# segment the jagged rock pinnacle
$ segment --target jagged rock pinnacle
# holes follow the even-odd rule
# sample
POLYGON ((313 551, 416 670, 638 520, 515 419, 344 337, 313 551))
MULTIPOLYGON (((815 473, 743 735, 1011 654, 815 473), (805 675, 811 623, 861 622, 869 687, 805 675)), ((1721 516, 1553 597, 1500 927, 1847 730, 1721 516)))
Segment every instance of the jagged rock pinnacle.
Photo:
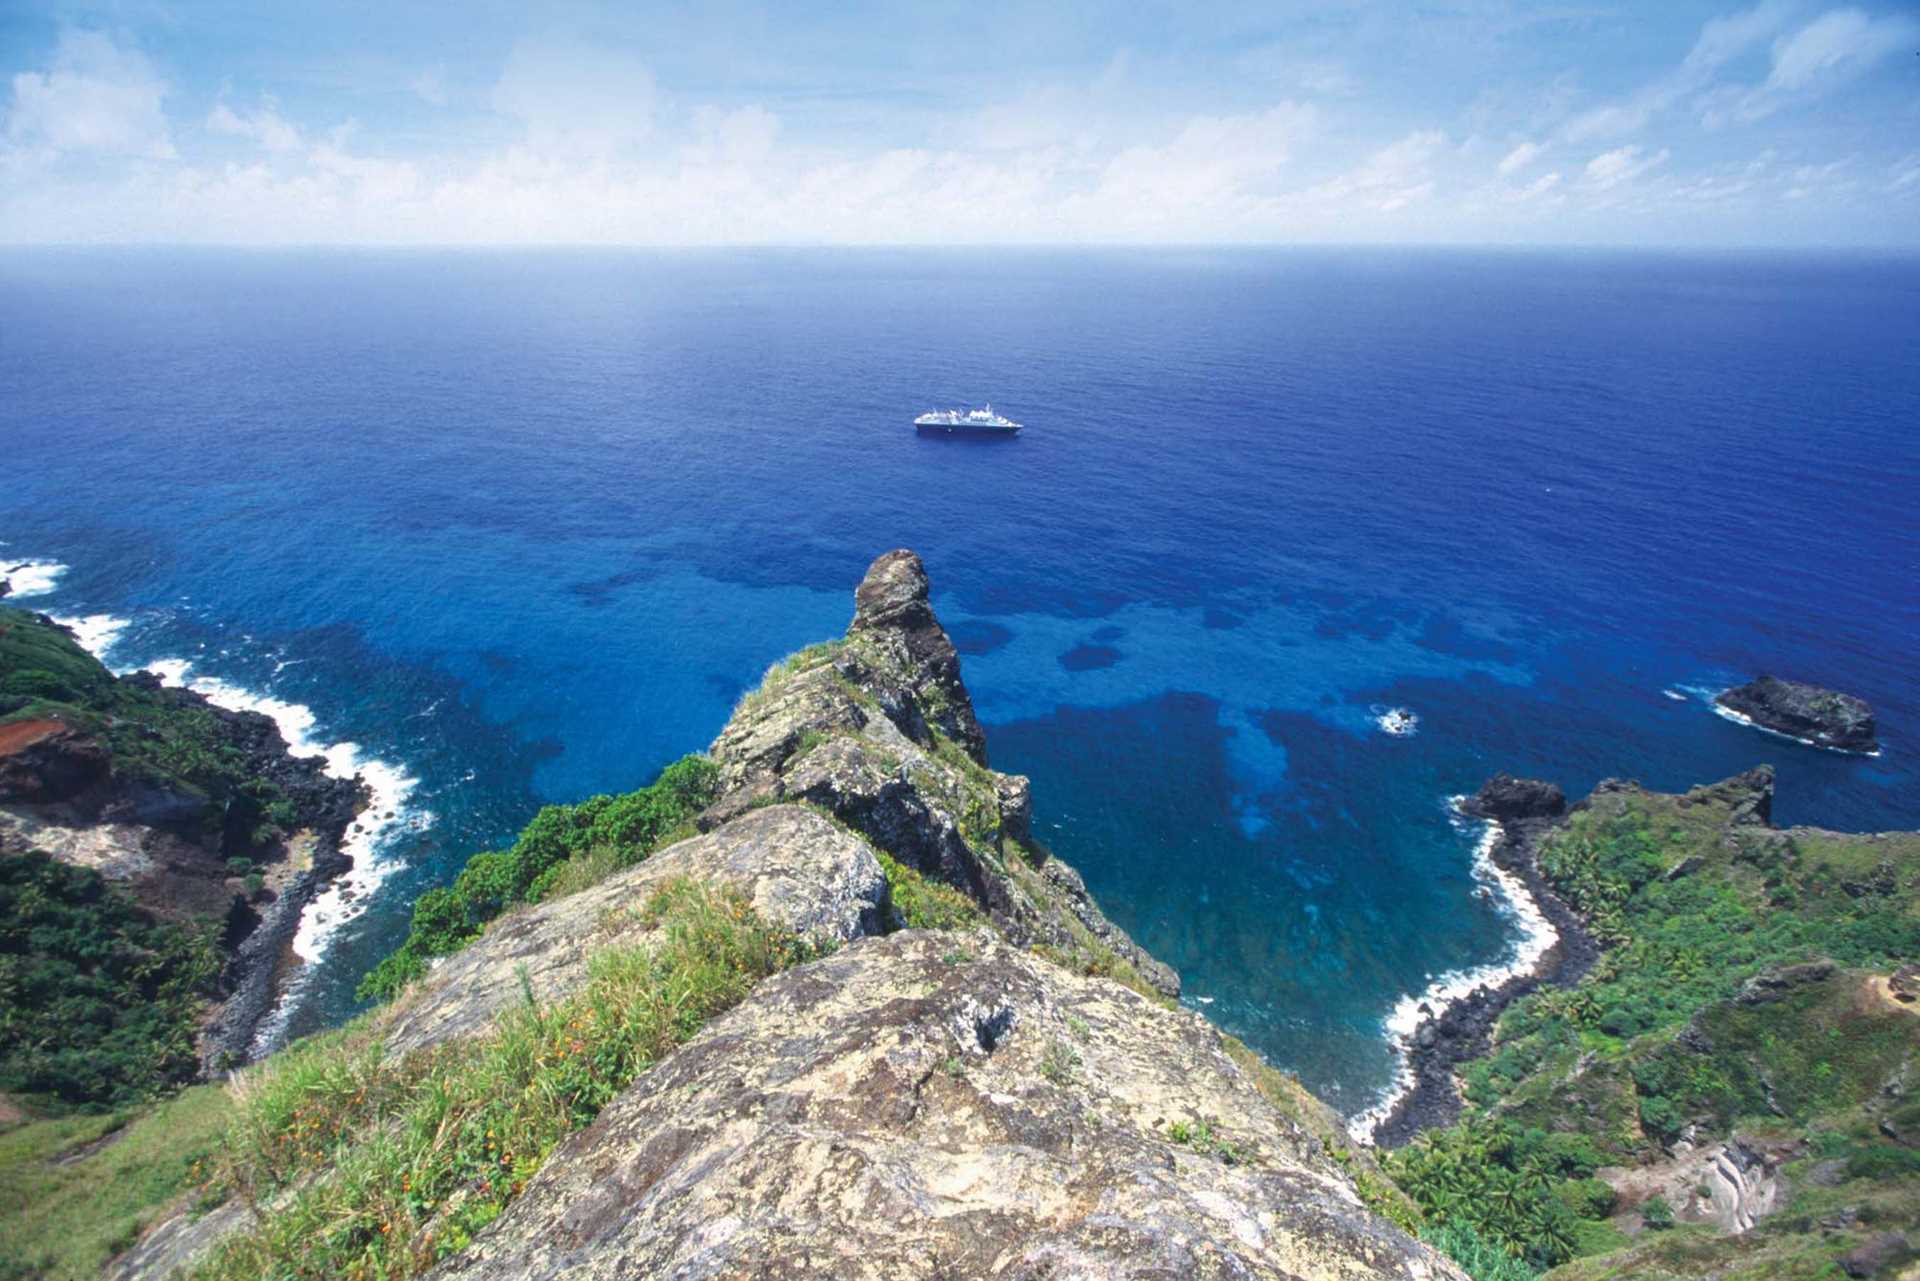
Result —
POLYGON ((980 764, 987 764, 985 739, 961 675, 958 654, 929 603, 930 582, 920 556, 908 549, 897 549, 882 554, 872 563, 855 594, 856 611, 848 637, 865 637, 887 651, 901 671, 907 673, 930 719, 980 764))

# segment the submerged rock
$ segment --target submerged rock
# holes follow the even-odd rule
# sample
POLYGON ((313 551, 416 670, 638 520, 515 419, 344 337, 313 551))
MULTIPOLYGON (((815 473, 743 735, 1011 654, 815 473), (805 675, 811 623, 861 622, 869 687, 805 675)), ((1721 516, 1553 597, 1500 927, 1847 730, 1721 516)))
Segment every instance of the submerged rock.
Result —
POLYGON ((1760 727, 1813 745, 1850 752, 1871 753, 1879 750, 1872 707, 1858 697, 1805 683, 1790 681, 1764 674, 1752 682, 1723 692, 1716 699, 1717 704, 1760 727))
POLYGON ((469 1248, 430 1275, 462 1279, 662 1277, 905 1279, 910 1278, 1460 1278, 1453 1265, 1365 1209, 1341 1168, 1226 1055, 1221 1036, 1196 1014, 1164 1008, 1114 983, 1075 976, 981 934, 911 932, 861 942, 763 984, 744 1003, 662 1062, 555 1153, 517 1201, 469 1248))

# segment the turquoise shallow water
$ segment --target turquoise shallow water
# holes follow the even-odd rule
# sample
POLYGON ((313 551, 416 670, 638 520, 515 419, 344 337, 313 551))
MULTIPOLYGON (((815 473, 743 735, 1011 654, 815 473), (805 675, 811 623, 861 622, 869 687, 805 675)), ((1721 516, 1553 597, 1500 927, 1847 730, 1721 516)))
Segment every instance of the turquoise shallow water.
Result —
POLYGON ((1451 821, 1444 802, 1502 767, 1584 788, 1612 773, 1674 788, 1773 760, 1782 819, 1860 828, 1920 825, 1915 769, 1920 457, 1920 265, 1854 258, 1373 252, 923 253, 47 253, 0 254, 0 555, 65 564, 30 605, 123 620, 112 661, 183 660, 187 675, 310 710, 315 745, 347 741, 406 780, 376 854, 388 876, 340 913, 290 1019, 296 1032, 344 1015, 355 979, 396 939, 412 896, 516 829, 539 803, 632 786, 713 735, 768 662, 844 627, 866 561, 896 544, 925 555, 1000 766, 1034 775, 1039 831, 1082 870, 1111 914, 1184 974, 1192 999, 1350 1111, 1364 1107, 1392 1077, 1381 1020, 1400 997, 1451 970, 1498 963, 1514 945, 1513 921, 1471 874, 1475 834, 1451 821), (1765 668, 1841 686, 1877 703, 1889 748, 1878 760, 1843 758, 1764 738, 1710 715, 1700 694, 1765 668), (1029 426, 1017 441, 919 438, 905 426, 922 408, 989 400, 1029 426), (1379 732, 1378 708, 1418 714, 1412 738, 1379 732))

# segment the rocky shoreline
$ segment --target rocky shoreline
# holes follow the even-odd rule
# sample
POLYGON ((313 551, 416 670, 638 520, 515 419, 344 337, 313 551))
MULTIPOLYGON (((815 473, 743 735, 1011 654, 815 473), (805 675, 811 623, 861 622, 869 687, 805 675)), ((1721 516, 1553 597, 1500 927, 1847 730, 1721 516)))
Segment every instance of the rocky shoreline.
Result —
POLYGON ((1407 1064, 1413 1082, 1370 1131, 1374 1144, 1389 1149, 1403 1146, 1424 1130, 1454 1124, 1463 1110, 1456 1077, 1458 1066, 1487 1053, 1498 1017, 1514 1001, 1543 987, 1575 985, 1592 967, 1601 949, 1570 906, 1548 885, 1537 864, 1539 844, 1561 823, 1567 807, 1559 787, 1501 774, 1461 806, 1464 814, 1494 824, 1497 834, 1488 853, 1497 866, 1520 880, 1537 908, 1559 935, 1537 964, 1499 984, 1482 986, 1435 1012, 1421 1006, 1426 1016, 1411 1034, 1407 1064))
POLYGON ((331 777, 322 758, 295 755, 275 721, 261 712, 223 708, 198 691, 165 685, 152 671, 116 677, 81 648, 71 629, 44 614, 28 614, 16 625, 42 629, 45 644, 73 648, 53 655, 73 672, 84 670, 84 703, 41 704, 48 709, 8 723, 16 731, 0 743, 0 853, 38 850, 62 862, 93 869, 156 918, 175 921, 212 920, 221 923, 221 997, 208 1013, 198 1048, 203 1074, 215 1075, 252 1058, 257 1032, 282 995, 292 941, 308 904, 354 863, 344 848, 349 830, 372 799, 363 779, 331 777), (223 770, 257 790, 223 792, 128 755, 124 733, 131 723, 143 740, 158 742, 187 720, 200 727, 196 750, 221 756, 223 770), (277 798, 270 818, 261 796, 277 798))

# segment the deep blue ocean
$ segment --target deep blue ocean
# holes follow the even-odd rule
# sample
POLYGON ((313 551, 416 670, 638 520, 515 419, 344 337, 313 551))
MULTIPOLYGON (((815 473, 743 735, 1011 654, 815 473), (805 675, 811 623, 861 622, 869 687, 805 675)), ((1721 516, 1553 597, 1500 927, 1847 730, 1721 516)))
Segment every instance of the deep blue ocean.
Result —
POLYGON ((1366 1107, 1394 1070, 1381 1020, 1400 997, 1450 970, 1500 962, 1515 928, 1471 874, 1475 834, 1451 821, 1445 802, 1500 769, 1549 777, 1577 793, 1614 774, 1673 789, 1770 761, 1780 768, 1777 818, 1859 830, 1920 824, 1920 261, 1844 256, 1370 251, 967 252, 814 250, 693 253, 5 251, 0 264, 0 557, 66 565, 28 604, 62 616, 119 618, 114 666, 171 658, 190 675, 311 709, 314 742, 343 742, 411 779, 377 853, 391 873, 327 943, 292 1017, 295 1031, 342 1018, 355 981, 402 933, 411 897, 514 832, 539 804, 642 785, 665 761, 705 746, 770 661, 843 629, 870 557, 902 544, 924 555, 1000 768, 1033 775, 1039 834, 1080 869, 1111 915, 1184 975, 1190 999, 1347 1110, 1366 1107), (1854 691, 1876 704, 1887 749, 1876 760, 1828 755, 1714 717, 1701 695, 1766 669, 1854 691), (921 439, 907 425, 921 409, 987 401, 1028 426, 1018 440, 921 439), (1396 739, 1374 723, 1385 706, 1414 711, 1418 734, 1396 739))

